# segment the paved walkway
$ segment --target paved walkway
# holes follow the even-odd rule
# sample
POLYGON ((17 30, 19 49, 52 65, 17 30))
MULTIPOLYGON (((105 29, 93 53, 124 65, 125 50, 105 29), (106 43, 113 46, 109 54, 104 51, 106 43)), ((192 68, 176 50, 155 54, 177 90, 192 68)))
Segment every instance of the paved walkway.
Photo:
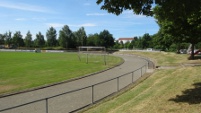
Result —
MULTIPOLYGON (((65 108, 69 108, 69 111, 75 109, 76 107, 72 105, 78 104, 76 105, 78 106, 82 106, 86 103, 91 103, 91 99, 87 99, 92 97, 91 93, 97 93, 95 97, 93 97, 92 100, 100 97, 98 95, 104 92, 108 92, 106 89, 105 91, 101 88, 107 88, 111 87, 110 91, 114 89, 110 83, 101 85, 96 87, 94 89, 89 88, 83 89, 84 90, 77 93, 68 94, 68 96, 64 95, 59 96, 58 98, 54 97, 48 100, 41 101, 36 101, 38 100, 43 99, 57 95, 63 93, 81 88, 93 85, 101 82, 107 80, 120 76, 126 73, 131 72, 148 63, 147 62, 147 61, 138 57, 134 56, 120 55, 116 55, 121 57, 126 61, 121 65, 101 73, 95 74, 97 75, 89 76, 84 78, 69 82, 52 86, 50 87, 45 88, 27 92, 9 96, 2 98, 0 98, 0 110, 24 104, 35 101, 33 104, 28 104, 11 110, 5 111, 0 112, 1 113, 46 113, 46 112, 48 108, 49 113, 65 113, 67 112, 60 109, 65 108), (69 104, 62 104, 62 102, 65 103, 68 101, 69 104), (96 88, 97 92, 92 91, 96 88), (84 95, 82 96, 80 101, 80 95, 84 95), (76 98, 74 99, 72 101, 72 98, 76 98), (47 105, 48 102, 48 107, 47 105), (61 111, 56 111, 59 110, 61 111), (86 102, 85 101, 86 98, 86 102)), ((113 82, 117 82, 115 81, 110 81, 113 82)))

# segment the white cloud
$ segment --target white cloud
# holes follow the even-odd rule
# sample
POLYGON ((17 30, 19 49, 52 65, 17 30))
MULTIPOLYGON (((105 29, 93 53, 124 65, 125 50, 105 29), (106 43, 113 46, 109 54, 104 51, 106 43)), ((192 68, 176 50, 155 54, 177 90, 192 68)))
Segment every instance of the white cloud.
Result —
POLYGON ((127 10, 122 13, 124 14, 133 14, 133 11, 131 10, 127 10))
POLYGON ((46 21, 48 19, 44 18, 39 18, 41 17, 37 18, 32 18, 32 20, 39 21, 46 21))
POLYGON ((84 6, 88 6, 92 4, 89 3, 84 3, 84 6))
POLYGON ((147 18, 147 17, 143 15, 139 15, 133 14, 135 13, 131 10, 126 10, 128 11, 124 11, 122 14, 123 18, 147 18))
POLYGON ((98 25, 91 23, 85 23, 83 24, 74 25, 70 25, 68 26, 75 27, 94 27, 98 25))
POLYGON ((84 23, 86 24, 82 24, 79 26, 88 27, 95 27, 96 25, 97 24, 89 23, 84 23))
POLYGON ((45 13, 50 12, 47 8, 39 6, 33 5, 22 3, 18 3, 8 2, 4 2, 0 1, 0 7, 8 8, 13 9, 22 10, 26 11, 41 12, 45 13))
POLYGON ((45 24, 49 27, 60 28, 64 26, 66 24, 56 23, 47 23, 45 24))
MULTIPOLYGON (((77 24, 71 24, 67 26, 74 27, 94 27, 98 25, 91 23, 85 23, 83 24, 79 24, 75 25, 77 24)), ((57 23, 47 23, 45 24, 49 27, 60 28, 64 26, 64 25, 68 25, 67 24, 57 23)))
POLYGON ((109 14, 103 13, 89 13, 85 15, 90 16, 104 16, 109 14))
POLYGON ((28 19, 24 18, 18 18, 14 20, 18 21, 26 21, 28 19))

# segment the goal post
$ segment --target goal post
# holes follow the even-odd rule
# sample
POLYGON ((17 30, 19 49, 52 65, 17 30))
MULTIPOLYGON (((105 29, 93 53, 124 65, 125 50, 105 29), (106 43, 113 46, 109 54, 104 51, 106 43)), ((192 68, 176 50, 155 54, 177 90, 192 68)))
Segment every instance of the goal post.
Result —
POLYGON ((100 55, 98 56, 102 55, 103 57, 102 56, 105 66, 107 62, 106 61, 106 54, 107 56, 106 48, 102 46, 79 46, 78 51, 78 55, 80 62, 81 60, 81 56, 80 58, 81 54, 86 54, 86 62, 88 65, 90 57, 88 56, 96 55, 100 55))
POLYGON ((79 52, 88 53, 106 53, 106 48, 102 46, 79 46, 79 52))

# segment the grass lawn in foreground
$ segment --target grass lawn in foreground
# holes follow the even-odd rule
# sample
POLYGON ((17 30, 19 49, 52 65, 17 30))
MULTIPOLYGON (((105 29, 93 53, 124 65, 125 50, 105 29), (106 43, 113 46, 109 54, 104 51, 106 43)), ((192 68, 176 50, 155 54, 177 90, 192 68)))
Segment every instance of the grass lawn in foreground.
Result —
MULTIPOLYGON (((154 74, 138 85, 132 88, 128 91, 124 93, 105 102, 103 102, 84 112, 89 113, 201 113, 201 67, 179 67, 175 69, 156 70, 154 74)), ((200 62, 200 60, 194 61, 187 61, 187 55, 179 55, 172 53, 167 53, 164 55, 162 55, 166 53, 138 53, 132 52, 132 54, 136 54, 141 55, 145 54, 147 58, 151 56, 158 62, 163 61, 167 63, 160 62, 160 65, 164 64, 164 65, 168 64, 170 66, 176 64, 173 62, 179 63, 186 62, 184 63, 200 62), (159 56, 163 56, 163 58, 157 59, 159 56), (172 59, 175 61, 169 60, 165 59, 172 59)))
POLYGON ((76 53, 36 53, 14 52, 0 52, 0 94, 9 92, 13 92, 41 86, 54 83, 63 81, 82 76, 112 67, 122 62, 122 59, 120 58, 108 55, 106 58, 107 60, 107 65, 104 65, 103 58, 103 56, 98 55, 89 55, 89 62, 90 63, 86 64, 86 55, 80 55, 81 61, 79 61, 78 56, 76 53))

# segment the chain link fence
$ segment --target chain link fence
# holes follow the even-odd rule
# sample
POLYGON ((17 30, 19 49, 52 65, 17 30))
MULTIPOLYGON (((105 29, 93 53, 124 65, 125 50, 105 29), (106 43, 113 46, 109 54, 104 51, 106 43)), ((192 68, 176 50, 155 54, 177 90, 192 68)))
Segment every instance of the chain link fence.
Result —
POLYGON ((134 71, 127 73, 112 79, 95 84, 94 84, 90 86, 66 92, 56 95, 38 100, 33 101, 28 103, 26 103, 9 108, 0 109, 0 113, 61 113, 76 112, 76 111, 81 109, 105 98, 106 97, 111 95, 119 91, 129 85, 133 83, 145 74, 147 70, 150 65, 149 62, 147 64, 134 71))

